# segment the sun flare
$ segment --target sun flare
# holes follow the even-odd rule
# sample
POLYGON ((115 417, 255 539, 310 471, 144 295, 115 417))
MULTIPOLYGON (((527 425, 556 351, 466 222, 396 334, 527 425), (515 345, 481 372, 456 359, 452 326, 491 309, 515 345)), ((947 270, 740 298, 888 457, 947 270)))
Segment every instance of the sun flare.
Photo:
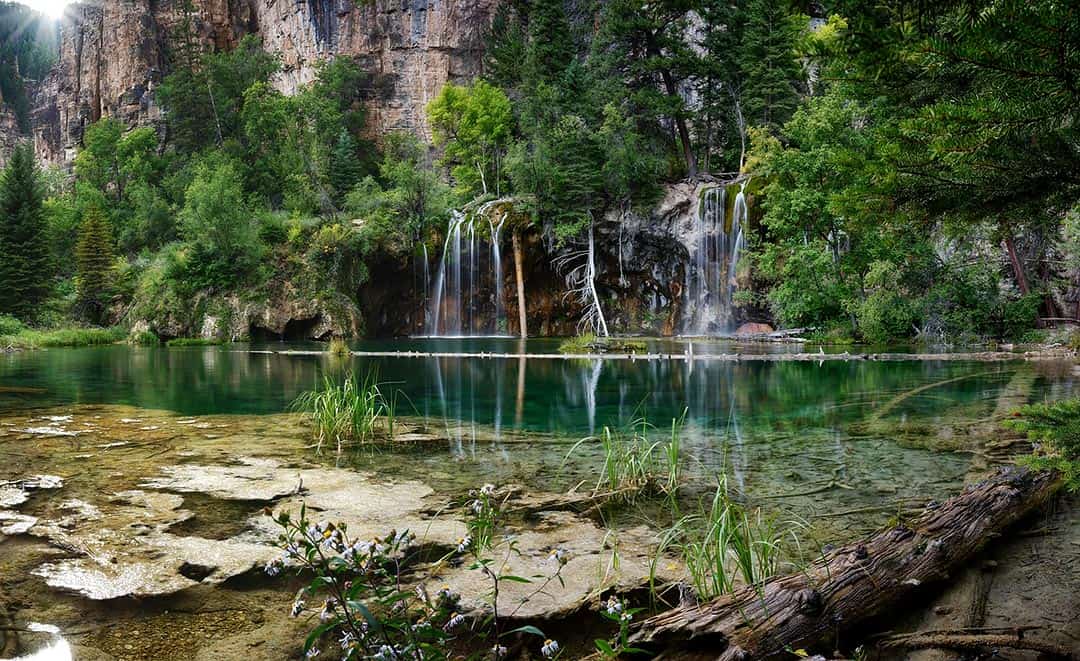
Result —
POLYGON ((22 3, 42 13, 51 18, 60 18, 63 14, 65 7, 70 4, 70 0, 18 0, 22 3))

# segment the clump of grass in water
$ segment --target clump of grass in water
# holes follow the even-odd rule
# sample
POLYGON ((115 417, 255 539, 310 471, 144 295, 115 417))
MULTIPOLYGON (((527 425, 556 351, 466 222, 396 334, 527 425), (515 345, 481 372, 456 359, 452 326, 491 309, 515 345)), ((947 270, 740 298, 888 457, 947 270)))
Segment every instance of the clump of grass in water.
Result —
POLYGON ((345 340, 340 338, 332 338, 328 347, 328 351, 331 356, 337 358, 346 358, 351 357, 351 349, 345 340))
POLYGON ((598 440, 605 458, 593 493, 629 503, 642 494, 663 494, 674 496, 678 489, 681 477, 681 428, 686 412, 680 418, 672 420, 670 436, 666 441, 652 440, 649 435, 653 428, 644 417, 637 419, 624 431, 605 426, 599 437, 586 437, 575 443, 567 453, 563 464, 584 444, 598 440))
POLYGON ((568 338, 559 345, 559 351, 563 354, 585 354, 592 353, 597 339, 595 335, 591 333, 587 333, 579 336, 568 338))
POLYGON ((165 346, 172 347, 207 346, 221 345, 222 341, 215 338, 175 338, 167 341, 165 346))
POLYGON ((391 436, 393 432, 394 408, 392 403, 388 405, 373 374, 368 374, 361 381, 350 375, 339 382, 326 375, 321 388, 299 395, 293 403, 291 409, 302 413, 311 421, 316 450, 321 451, 324 445, 334 444, 339 452, 347 445, 371 443, 376 440, 377 424, 385 415, 391 436))
MULTIPOLYGON (((782 544, 787 533, 763 515, 760 509, 752 514, 730 496, 725 477, 721 475, 711 503, 707 508, 703 507, 699 513, 680 518, 662 535, 660 546, 654 558, 650 579, 655 586, 656 566, 666 551, 673 550, 682 558, 697 598, 703 600, 730 593, 742 585, 758 585, 778 572, 781 564, 782 544)), ((791 531, 794 541, 798 546, 798 540, 791 531)))

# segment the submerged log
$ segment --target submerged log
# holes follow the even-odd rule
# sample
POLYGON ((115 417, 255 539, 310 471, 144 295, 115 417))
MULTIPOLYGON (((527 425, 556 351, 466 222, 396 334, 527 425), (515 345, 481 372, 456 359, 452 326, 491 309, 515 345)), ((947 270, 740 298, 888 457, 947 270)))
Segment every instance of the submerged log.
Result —
POLYGON ((917 519, 886 529, 863 541, 841 547, 813 563, 802 572, 774 578, 704 604, 678 607, 645 620, 637 626, 631 640, 637 646, 664 652, 661 658, 707 657, 724 660, 790 658, 792 649, 809 648, 882 614, 904 602, 927 584, 941 581, 967 561, 989 540, 1045 502, 1062 483, 1055 474, 1005 467, 985 481, 969 486, 960 494, 941 504, 930 504, 917 519))

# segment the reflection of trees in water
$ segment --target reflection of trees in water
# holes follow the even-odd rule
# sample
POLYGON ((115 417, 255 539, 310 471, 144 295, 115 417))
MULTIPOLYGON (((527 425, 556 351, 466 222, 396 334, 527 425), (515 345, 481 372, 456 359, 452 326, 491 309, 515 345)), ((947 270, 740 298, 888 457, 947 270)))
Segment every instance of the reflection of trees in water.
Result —
POLYGON ((221 412, 268 413, 284 411, 296 395, 317 385, 324 371, 378 372, 379 379, 404 395, 398 405, 398 415, 422 414, 454 431, 458 452, 466 452, 476 439, 476 425, 500 431, 508 427, 586 435, 605 425, 621 427, 642 416, 661 428, 687 409, 685 437, 688 449, 714 450, 727 442, 733 471, 750 462, 746 454, 763 435, 846 428, 903 393, 923 385, 966 375, 976 375, 907 398, 888 412, 888 419, 919 419, 937 423, 961 411, 966 415, 991 415, 995 397, 1016 370, 1033 370, 1032 399, 1067 396, 1075 391, 1072 367, 1058 363, 1002 364, 943 362, 746 362, 666 360, 644 361, 582 361, 530 359, 398 358, 360 359, 336 363, 321 357, 254 354, 235 346, 175 349, 118 346, 26 352, 0 360, 0 383, 9 387, 42 387, 54 401, 111 402, 197 414, 221 412))

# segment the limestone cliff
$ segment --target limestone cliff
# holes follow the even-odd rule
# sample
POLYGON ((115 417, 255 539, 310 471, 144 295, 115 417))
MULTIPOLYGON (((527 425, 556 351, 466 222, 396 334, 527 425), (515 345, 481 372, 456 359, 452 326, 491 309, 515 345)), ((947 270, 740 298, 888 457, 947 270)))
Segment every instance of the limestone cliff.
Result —
MULTIPOLYGON (((207 45, 226 49, 250 32, 262 37, 266 49, 280 55, 283 67, 275 83, 287 94, 313 78, 318 61, 340 55, 357 58, 373 78, 368 101, 368 131, 376 137, 390 130, 403 129, 425 134, 424 107, 446 81, 468 79, 480 73, 483 35, 497 0, 308 0, 194 0, 196 32, 207 45)), ((160 123, 162 114, 154 99, 154 90, 169 68, 169 39, 178 17, 178 0, 104 0, 70 6, 62 23, 59 62, 36 90, 32 127, 39 157, 54 163, 70 162, 85 126, 105 116, 117 117, 130 126, 160 123)))

